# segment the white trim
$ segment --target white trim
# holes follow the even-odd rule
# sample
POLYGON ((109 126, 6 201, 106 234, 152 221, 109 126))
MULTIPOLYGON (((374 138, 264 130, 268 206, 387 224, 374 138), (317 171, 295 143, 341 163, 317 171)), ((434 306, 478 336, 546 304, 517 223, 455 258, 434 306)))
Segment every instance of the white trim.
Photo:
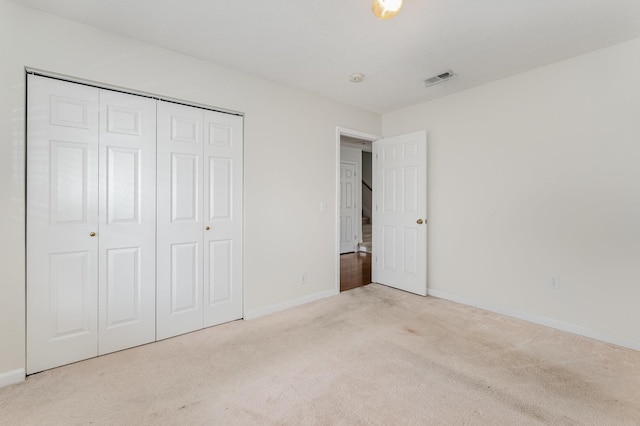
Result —
POLYGON ((341 128, 337 127, 336 130, 336 144, 335 149, 336 153, 335 182, 336 187, 335 192, 335 201, 334 222, 335 230, 334 239, 335 237, 334 245, 335 249, 334 256, 334 288, 337 295, 340 291, 340 214, 340 175, 341 153, 341 128))
POLYGON ((341 146, 344 147, 356 149, 360 150, 360 151, 372 153, 372 147, 368 145, 364 145, 346 142, 341 142, 341 146))
POLYGON ((334 213, 335 217, 335 234, 334 232, 335 263, 334 267, 335 273, 335 293, 339 295, 340 289, 340 172, 341 152, 340 154, 341 142, 340 140, 342 135, 373 141, 381 138, 380 136, 338 126, 336 126, 336 141, 335 148, 336 154, 335 169, 335 209, 334 213))
POLYGON ((303 305, 318 300, 333 296, 337 294, 334 290, 329 290, 306 296, 293 300, 269 306, 245 313, 244 318, 246 320, 254 319, 259 317, 278 312, 301 305, 303 305))
POLYGON ((640 344, 629 341, 624 338, 601 331, 592 329, 567 322, 553 319, 529 313, 485 303, 469 298, 459 296, 438 290, 428 289, 428 295, 434 297, 448 300, 507 316, 520 319, 552 328, 568 332, 615 345, 635 350, 640 351, 640 344))
POLYGON ((341 127, 337 125, 336 129, 338 142, 338 147, 340 142, 340 135, 352 137, 362 139, 373 141, 381 138, 380 136, 351 129, 341 127))
POLYGON ((71 76, 30 67, 25 67, 26 74, 32 74, 64 81, 74 83, 125 93, 183 105, 219 112, 232 115, 236 115, 244 117, 244 113, 238 111, 201 104, 176 98, 168 97, 148 92, 127 88, 117 86, 91 80, 71 76))
POLYGON ((19 369, 11 370, 0 374, 0 388, 11 385, 19 383, 25 381, 26 375, 24 367, 19 369))

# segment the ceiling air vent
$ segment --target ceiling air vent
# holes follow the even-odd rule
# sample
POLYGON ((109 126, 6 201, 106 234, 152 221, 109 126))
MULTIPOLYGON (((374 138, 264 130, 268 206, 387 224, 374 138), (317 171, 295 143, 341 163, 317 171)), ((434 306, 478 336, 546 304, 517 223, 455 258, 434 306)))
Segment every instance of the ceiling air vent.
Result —
POLYGON ((453 78, 456 74, 451 71, 452 70, 447 70, 447 71, 432 77, 425 80, 424 79, 425 87, 429 87, 453 78))

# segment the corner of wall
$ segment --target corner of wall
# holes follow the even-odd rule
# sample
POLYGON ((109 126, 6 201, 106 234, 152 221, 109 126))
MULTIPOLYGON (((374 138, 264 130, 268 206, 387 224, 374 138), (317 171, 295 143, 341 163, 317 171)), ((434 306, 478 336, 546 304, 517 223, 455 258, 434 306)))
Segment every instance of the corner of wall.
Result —
POLYGON ((0 374, 0 388, 11 385, 19 383, 25 381, 26 375, 25 369, 21 368, 19 369, 11 370, 0 374))

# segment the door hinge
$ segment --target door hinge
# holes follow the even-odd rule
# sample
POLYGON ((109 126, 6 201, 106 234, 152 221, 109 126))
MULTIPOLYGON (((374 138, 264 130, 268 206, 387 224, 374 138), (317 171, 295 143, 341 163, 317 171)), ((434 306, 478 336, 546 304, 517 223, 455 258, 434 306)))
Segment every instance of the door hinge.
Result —
POLYGON ((378 256, 377 255, 375 261, 377 264, 378 260, 378 256))

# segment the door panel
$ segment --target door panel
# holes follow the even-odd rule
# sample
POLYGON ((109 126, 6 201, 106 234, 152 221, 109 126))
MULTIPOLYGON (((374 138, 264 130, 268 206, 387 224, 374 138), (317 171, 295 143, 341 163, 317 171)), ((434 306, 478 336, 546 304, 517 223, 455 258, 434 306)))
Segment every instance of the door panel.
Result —
MULTIPOLYGON (((143 112, 139 109, 126 107, 121 105, 107 104, 106 107, 107 132, 135 136, 141 136, 143 132, 141 125, 143 112)), ((102 95, 108 95, 110 102, 116 101, 117 103, 130 95, 117 95, 103 91, 102 95)), ((129 98, 125 102, 130 103, 136 98, 129 98)), ((143 117, 147 120, 152 117, 143 117)), ((136 100, 142 101, 140 98, 136 100)))
POLYGON ((208 220, 213 221, 232 220, 232 200, 233 182, 232 177, 233 167, 233 159, 221 157, 209 157, 209 166, 208 171, 210 192, 208 209, 209 213, 208 220))
POLYGON ((104 323, 100 326, 108 329, 133 324, 140 320, 141 285, 140 274, 140 259, 141 249, 137 248, 112 249, 107 250, 106 259, 106 289, 107 299, 104 323))
POLYGON ((202 211, 203 205, 203 132, 204 110, 166 102, 158 101, 157 106, 158 127, 157 134, 157 301, 157 339, 163 339, 203 328, 203 276, 202 271, 204 223, 202 211))
POLYGON ((155 341, 155 260, 156 148, 156 102, 152 99, 100 89, 100 220, 98 236, 99 242, 99 355, 155 341))
POLYGON ((411 134, 375 141, 373 147, 375 169, 374 180, 373 245, 382 249, 376 251, 374 262, 374 278, 376 282, 425 296, 427 292, 427 238, 426 215, 427 210, 426 171, 426 132, 419 132, 411 134), (419 218, 424 223, 418 224, 419 218))
POLYGON ((397 230, 395 226, 383 226, 383 240, 382 245, 383 249, 381 262, 385 270, 396 270, 396 259, 397 249, 396 251, 397 243, 396 232, 397 230))
POLYGON ((396 211, 396 198, 395 193, 397 185, 397 181, 396 176, 398 171, 394 169, 385 168, 383 171, 384 180, 383 181, 383 198, 382 203, 384 207, 384 212, 391 213, 396 211))
POLYGON ((170 121, 170 140, 173 142, 183 142, 198 145, 202 145, 202 120, 200 116, 203 112, 197 109, 185 106, 180 106, 163 102, 164 109, 170 109, 178 113, 178 114, 185 113, 184 116, 176 115, 172 115, 170 121))
POLYGON ((199 242, 186 242, 188 243, 171 244, 171 259, 170 263, 171 267, 171 300, 170 311, 171 315, 189 312, 196 312, 201 311, 200 306, 199 288, 200 264, 198 257, 200 250, 200 246, 199 242))
POLYGON ((418 213, 418 171, 417 167, 403 167, 404 180, 403 195, 404 207, 403 209, 405 213, 411 213, 409 212, 418 213))
POLYGON ((418 243, 418 233, 416 227, 410 228, 404 228, 403 231, 404 232, 403 239, 404 246, 402 250, 404 254, 404 267, 403 272, 408 273, 414 275, 418 273, 418 259, 415 257, 419 250, 418 243))
POLYGON ((51 140, 50 145, 51 156, 50 161, 50 186, 51 201, 50 211, 52 225, 75 224, 87 223, 88 193, 89 187, 87 183, 88 155, 89 145, 82 143, 65 142, 51 140))
POLYGON ((90 293, 89 287, 93 284, 88 274, 89 270, 89 252, 82 252, 50 254, 50 284, 49 291, 51 302, 50 322, 52 329, 51 340, 58 340, 91 333, 91 325, 89 304, 87 298, 90 293))
MULTIPOLYGON (((51 95, 50 98, 50 125, 55 126, 84 129, 90 129, 95 122, 93 122, 95 110, 95 106, 92 101, 88 101, 82 99, 51 95)), ((33 79, 42 77, 30 76, 33 79)), ((71 96, 71 93, 64 93, 68 96, 71 96)), ((59 82, 63 84, 71 84, 69 83, 59 82)))
POLYGON ((106 148, 107 154, 107 164, 108 168, 107 173, 107 224, 111 225, 128 223, 131 224, 140 223, 141 202, 143 198, 139 181, 141 173, 141 161, 140 157, 141 153, 139 149, 135 149, 116 147, 111 146, 106 148))
POLYGON ((242 117, 205 110, 204 155, 206 166, 204 180, 204 257, 207 261, 203 264, 204 284, 204 327, 210 326, 242 318, 243 314, 243 295, 242 252, 243 230, 242 220, 243 150, 243 121, 242 117))
POLYGON ((233 278, 232 274, 233 258, 233 244, 231 240, 223 240, 219 241, 211 241, 209 244, 209 256, 208 260, 210 265, 208 278, 209 292, 208 303, 211 305, 229 301, 232 296, 232 282, 233 278))
POLYGON ((171 208, 171 222, 190 222, 197 223, 199 219, 199 203, 200 169, 199 164, 201 160, 201 155, 195 154, 171 153, 171 167, 170 171, 171 177, 171 198, 170 202, 171 208))
POLYGON ((98 240, 90 234, 98 231, 98 109, 99 89, 28 75, 27 162, 27 374, 96 356, 98 352, 97 310, 98 240))

